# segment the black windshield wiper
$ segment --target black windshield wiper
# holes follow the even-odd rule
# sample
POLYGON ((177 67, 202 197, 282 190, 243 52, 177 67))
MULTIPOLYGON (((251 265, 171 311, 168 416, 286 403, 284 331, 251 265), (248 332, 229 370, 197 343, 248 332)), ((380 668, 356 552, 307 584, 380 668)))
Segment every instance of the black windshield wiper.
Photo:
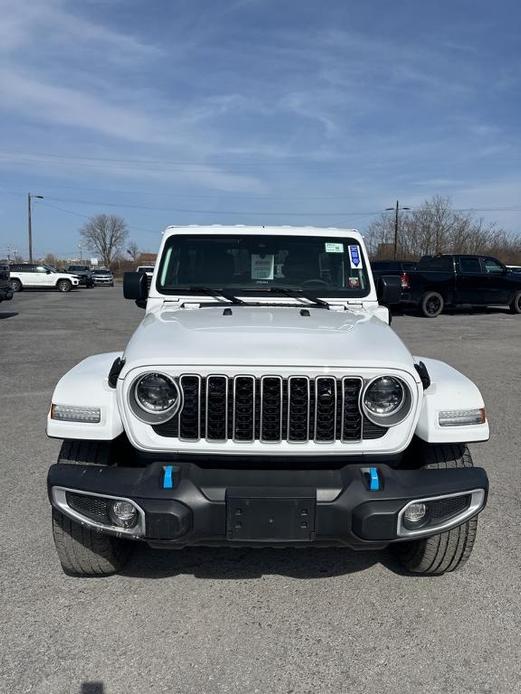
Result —
POLYGON ((305 299, 318 307, 329 309, 330 307, 328 303, 314 296, 309 295, 303 292, 303 290, 291 289, 284 287, 270 287, 263 290, 272 293, 279 293, 286 296, 298 299, 305 299))
POLYGON ((246 302, 231 294, 230 294, 225 290, 215 289, 202 286, 192 286, 185 288, 179 288, 182 290, 198 293, 205 294, 217 298, 223 297, 229 303, 236 305, 246 304, 246 302))

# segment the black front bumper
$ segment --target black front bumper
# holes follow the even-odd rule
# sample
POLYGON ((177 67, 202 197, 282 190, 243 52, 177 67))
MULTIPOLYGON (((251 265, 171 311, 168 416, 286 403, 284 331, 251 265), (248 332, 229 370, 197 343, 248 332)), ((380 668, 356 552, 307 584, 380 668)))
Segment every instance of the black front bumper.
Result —
POLYGON ((488 488, 487 474, 480 468, 433 470, 396 470, 384 464, 377 464, 378 490, 371 490, 370 468, 353 463, 336 469, 305 469, 219 468, 187 462, 177 462, 170 466, 159 460, 144 467, 111 467, 58 464, 51 466, 48 476, 49 497, 55 506, 52 490, 56 487, 82 492, 131 499, 144 511, 145 533, 139 538, 154 546, 231 545, 243 546, 342 545, 354 548, 382 548, 392 542, 407 539, 397 534, 398 514, 410 500, 484 489, 484 505, 488 488), (168 482, 171 475, 173 488, 163 488, 168 482))

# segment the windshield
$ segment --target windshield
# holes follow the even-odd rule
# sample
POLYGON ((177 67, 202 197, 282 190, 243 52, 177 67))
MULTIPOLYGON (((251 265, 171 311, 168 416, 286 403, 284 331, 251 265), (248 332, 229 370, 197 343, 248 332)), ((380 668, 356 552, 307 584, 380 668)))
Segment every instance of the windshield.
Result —
POLYGON ((107 270, 94 270, 94 273, 98 275, 107 275, 111 274, 111 271, 107 270))
POLYGON ((360 245, 356 240, 348 237, 277 236, 215 235, 174 235, 166 242, 157 279, 157 289, 165 294, 197 293, 197 288, 229 288, 238 291, 255 294, 282 288, 305 291, 324 296, 337 296, 362 297, 369 293, 369 280, 360 245))

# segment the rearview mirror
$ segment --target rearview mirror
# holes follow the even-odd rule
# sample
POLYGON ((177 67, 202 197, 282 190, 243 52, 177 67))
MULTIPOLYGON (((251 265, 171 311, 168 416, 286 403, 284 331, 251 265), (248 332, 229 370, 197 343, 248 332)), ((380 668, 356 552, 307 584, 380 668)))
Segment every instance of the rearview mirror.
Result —
POLYGON ((385 306, 391 306, 400 302, 402 289, 400 276, 394 275, 387 276, 381 276, 378 281, 377 290, 377 294, 379 303, 385 306))
POLYGON ((148 285, 147 276, 145 273, 131 272, 125 272, 123 282, 123 293, 125 298, 135 300, 136 305, 142 308, 146 308, 146 304, 148 296, 148 285))

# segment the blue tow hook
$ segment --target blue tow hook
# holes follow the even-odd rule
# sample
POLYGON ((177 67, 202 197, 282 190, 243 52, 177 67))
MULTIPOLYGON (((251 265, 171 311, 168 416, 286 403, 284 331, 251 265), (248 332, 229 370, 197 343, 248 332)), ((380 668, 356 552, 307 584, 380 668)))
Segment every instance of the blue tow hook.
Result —
POLYGON ((380 481, 377 467, 369 467, 369 491, 380 491, 380 481))
POLYGON ((171 489, 174 487, 173 466, 171 465, 167 465, 163 467, 163 486, 162 484, 163 489, 171 489))

